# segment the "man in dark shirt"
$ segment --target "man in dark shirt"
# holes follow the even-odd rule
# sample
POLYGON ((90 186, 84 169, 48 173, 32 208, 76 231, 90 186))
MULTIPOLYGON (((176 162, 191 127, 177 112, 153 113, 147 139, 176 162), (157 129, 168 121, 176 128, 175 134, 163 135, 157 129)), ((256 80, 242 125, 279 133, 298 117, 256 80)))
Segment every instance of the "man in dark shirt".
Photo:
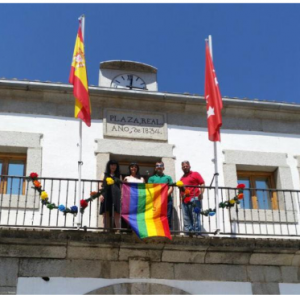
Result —
POLYGON ((185 192, 181 192, 181 198, 183 214, 184 224, 184 232, 200 232, 201 230, 200 219, 201 201, 203 197, 204 188, 194 187, 188 187, 188 185, 197 186, 205 186, 205 183, 201 175, 197 172, 191 171, 191 167, 189 161, 182 161, 182 169, 185 174, 181 177, 181 181, 185 184, 187 193, 185 192))
MULTIPOLYGON (((155 171, 157 173, 149 178, 148 183, 153 183, 162 184, 166 183, 167 184, 172 184, 173 182, 171 176, 166 175, 163 173, 165 168, 164 167, 164 163, 162 162, 156 162, 155 171)), ((171 228, 172 230, 172 218, 173 204, 172 195, 173 187, 169 186, 168 193, 168 197, 167 216, 170 230, 171 228)))

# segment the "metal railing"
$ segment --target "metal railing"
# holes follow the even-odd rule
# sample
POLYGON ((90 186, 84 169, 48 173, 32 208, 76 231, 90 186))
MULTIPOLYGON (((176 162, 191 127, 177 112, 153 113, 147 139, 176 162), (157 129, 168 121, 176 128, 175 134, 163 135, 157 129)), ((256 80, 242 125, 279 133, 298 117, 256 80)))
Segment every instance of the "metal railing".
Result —
MULTIPOLYGON (((237 236, 275 236, 299 237, 299 231, 300 191, 296 190, 254 189, 244 189, 244 198, 240 203, 228 208, 220 208, 218 217, 220 221, 218 229, 217 216, 206 216, 200 213, 201 232, 188 232, 184 230, 184 213, 179 200, 179 190, 174 188, 173 196, 171 230, 171 234, 214 234, 219 231, 220 235, 237 236), (254 195, 258 196, 256 201, 252 199, 254 195)), ((77 229, 76 218, 73 214, 64 214, 56 209, 51 210, 41 203, 40 195, 33 188, 33 184, 27 177, 11 176, 0 176, 0 227, 25 227, 46 228, 77 229)), ((43 188, 48 194, 49 202, 59 205, 64 204, 67 208, 75 205, 78 192, 78 180, 69 178, 39 178, 43 188)), ((100 202, 97 198, 89 204, 81 218, 82 222, 81 227, 85 229, 96 230, 105 230, 103 216, 99 215, 100 207, 100 202)), ((216 209, 215 187, 205 187, 202 202, 202 213, 207 209, 216 209)), ((92 191, 98 191, 100 181, 82 179, 82 198, 87 199, 92 191)), ((237 188, 219 187, 219 202, 225 202, 230 200, 238 194, 237 188)), ((110 228, 114 230, 131 231, 129 226, 120 218, 121 228, 110 228)), ((114 216, 111 216, 111 222, 114 223, 114 216)))

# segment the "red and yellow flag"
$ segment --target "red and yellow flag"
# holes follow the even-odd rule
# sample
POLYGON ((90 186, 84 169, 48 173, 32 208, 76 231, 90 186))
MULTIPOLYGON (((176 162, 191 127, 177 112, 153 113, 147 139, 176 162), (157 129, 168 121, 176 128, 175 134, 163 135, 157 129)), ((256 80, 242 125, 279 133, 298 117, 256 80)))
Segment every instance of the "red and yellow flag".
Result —
POLYGON ((75 45, 72 62, 70 75, 69 79, 69 83, 73 84, 73 92, 75 99, 75 118, 79 118, 85 122, 87 126, 91 126, 91 106, 89 96, 86 65, 84 50, 84 42, 82 34, 81 24, 81 20, 79 20, 79 27, 76 40, 75 45))

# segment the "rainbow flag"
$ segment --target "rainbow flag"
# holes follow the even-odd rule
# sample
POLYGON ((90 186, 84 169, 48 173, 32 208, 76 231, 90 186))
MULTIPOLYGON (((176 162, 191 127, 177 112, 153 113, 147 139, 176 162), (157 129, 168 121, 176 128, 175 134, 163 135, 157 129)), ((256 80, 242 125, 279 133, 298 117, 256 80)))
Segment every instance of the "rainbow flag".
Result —
POLYGON ((79 21, 79 27, 76 39, 71 68, 69 79, 69 83, 74 85, 73 89, 73 93, 75 98, 75 115, 74 113, 75 118, 79 118, 85 122, 87 126, 91 127, 91 106, 89 96, 88 84, 87 75, 85 55, 84 48, 84 41, 82 36, 81 23, 81 18, 79 21))
POLYGON ((128 183, 122 185, 122 217, 132 228, 135 233, 142 239, 144 238, 157 236, 166 237, 172 240, 170 233, 167 217, 167 214, 168 184, 152 184, 128 183))

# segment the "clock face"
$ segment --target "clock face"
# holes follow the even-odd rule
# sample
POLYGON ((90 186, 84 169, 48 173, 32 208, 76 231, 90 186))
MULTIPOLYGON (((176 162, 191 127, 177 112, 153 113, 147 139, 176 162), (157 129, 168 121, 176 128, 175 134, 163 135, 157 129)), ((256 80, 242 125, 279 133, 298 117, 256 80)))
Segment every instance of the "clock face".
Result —
POLYGON ((111 87, 118 88, 133 89, 147 90, 146 85, 146 83, 139 77, 133 74, 122 74, 114 78, 111 84, 111 87))

